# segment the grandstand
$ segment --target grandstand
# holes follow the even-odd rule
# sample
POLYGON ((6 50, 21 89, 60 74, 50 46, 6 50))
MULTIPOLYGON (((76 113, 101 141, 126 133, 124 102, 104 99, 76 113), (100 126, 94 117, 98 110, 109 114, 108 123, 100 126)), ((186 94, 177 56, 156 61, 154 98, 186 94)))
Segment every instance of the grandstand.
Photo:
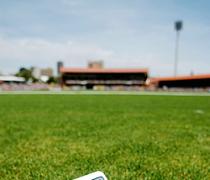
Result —
POLYGON ((62 82, 62 85, 69 86, 77 86, 84 87, 87 89, 95 89, 93 88, 98 86, 109 87, 114 87, 118 86, 125 87, 133 87, 137 86, 140 87, 145 85, 146 80, 148 76, 148 70, 146 69, 116 69, 94 68, 68 68, 62 67, 60 70, 62 82))
POLYGON ((0 76, 0 84, 3 83, 25 83, 25 79, 23 77, 11 76, 0 76))
POLYGON ((210 74, 204 74, 200 75, 196 75, 184 76, 171 77, 153 78, 150 79, 150 85, 152 85, 159 88, 167 87, 170 88, 209 88, 210 86, 210 74))

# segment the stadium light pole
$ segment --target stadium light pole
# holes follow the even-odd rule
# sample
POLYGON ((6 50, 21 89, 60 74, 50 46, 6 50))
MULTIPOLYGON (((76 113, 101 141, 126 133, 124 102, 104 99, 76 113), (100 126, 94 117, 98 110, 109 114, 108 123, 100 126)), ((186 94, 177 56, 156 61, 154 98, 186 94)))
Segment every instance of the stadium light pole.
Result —
POLYGON ((176 37, 175 53, 175 57, 174 70, 174 76, 177 76, 178 69, 178 65, 179 51, 179 46, 180 32, 182 30, 183 26, 183 22, 181 21, 176 21, 175 23, 176 37))

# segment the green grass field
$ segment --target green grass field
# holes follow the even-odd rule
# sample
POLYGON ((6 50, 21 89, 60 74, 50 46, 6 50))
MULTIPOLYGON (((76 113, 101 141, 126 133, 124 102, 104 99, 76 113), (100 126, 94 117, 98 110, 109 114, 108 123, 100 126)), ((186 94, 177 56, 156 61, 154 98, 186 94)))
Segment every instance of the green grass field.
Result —
POLYGON ((117 179, 121 180, 140 179, 210 179, 210 97, 160 96, 98 95, 0 95, 0 178, 5 179, 71 179, 99 170, 103 171, 109 179, 117 179))

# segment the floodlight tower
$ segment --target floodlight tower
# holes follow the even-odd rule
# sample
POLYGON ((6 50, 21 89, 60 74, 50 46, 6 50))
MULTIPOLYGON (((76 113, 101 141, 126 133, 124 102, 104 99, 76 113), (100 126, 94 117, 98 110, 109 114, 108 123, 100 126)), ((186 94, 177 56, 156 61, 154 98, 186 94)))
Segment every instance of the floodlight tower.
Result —
POLYGON ((179 48, 180 31, 182 30, 183 26, 183 22, 181 21, 176 21, 175 23, 176 37, 175 53, 175 57, 174 70, 174 76, 177 76, 178 66, 178 62, 179 48))

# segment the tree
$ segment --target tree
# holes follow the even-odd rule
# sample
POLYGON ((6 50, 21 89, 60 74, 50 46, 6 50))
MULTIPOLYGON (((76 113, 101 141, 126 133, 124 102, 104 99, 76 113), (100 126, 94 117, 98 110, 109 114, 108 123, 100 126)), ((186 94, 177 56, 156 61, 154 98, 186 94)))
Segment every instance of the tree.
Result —
POLYGON ((56 77, 52 76, 50 77, 49 78, 47 82, 49 84, 53 83, 57 83, 58 81, 58 79, 56 77))
POLYGON ((30 69, 26 69, 28 68, 21 67, 18 72, 17 74, 16 72, 16 76, 25 78, 26 81, 29 81, 31 78, 33 80, 34 79, 32 75, 32 70, 30 69))

